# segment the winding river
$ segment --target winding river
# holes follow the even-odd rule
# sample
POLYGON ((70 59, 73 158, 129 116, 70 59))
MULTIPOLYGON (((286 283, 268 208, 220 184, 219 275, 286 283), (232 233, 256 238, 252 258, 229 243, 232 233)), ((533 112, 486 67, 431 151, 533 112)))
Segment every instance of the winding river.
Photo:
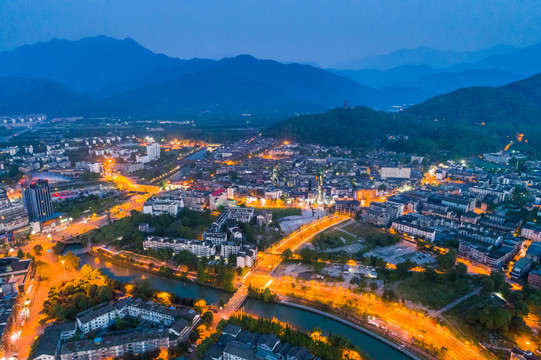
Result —
MULTIPOLYGON (((373 360, 408 360, 407 356, 378 340, 339 322, 311 312, 274 303, 267 303, 249 298, 245 303, 243 308, 245 313, 270 318, 275 318, 283 322, 289 323, 293 327, 308 331, 315 327, 321 328, 325 333, 336 333, 349 339, 363 351, 373 360)), ((221 299, 224 303, 230 298, 231 294, 220 290, 196 284, 184 282, 166 278, 113 264, 88 254, 82 254, 81 259, 81 265, 87 264, 95 268, 100 268, 107 276, 123 281, 135 281, 143 279, 149 279, 153 287, 159 290, 174 292, 181 298, 204 299, 210 304, 218 305, 221 299)))

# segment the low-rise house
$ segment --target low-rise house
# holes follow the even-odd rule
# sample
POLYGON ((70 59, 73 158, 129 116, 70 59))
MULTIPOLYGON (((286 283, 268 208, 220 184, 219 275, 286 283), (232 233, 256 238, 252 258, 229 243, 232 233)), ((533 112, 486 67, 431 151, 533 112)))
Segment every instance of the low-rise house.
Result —
POLYGON ((255 264, 257 260, 257 249, 255 246, 251 245, 245 245, 237 254, 237 267, 245 268, 244 267, 252 268, 255 264))

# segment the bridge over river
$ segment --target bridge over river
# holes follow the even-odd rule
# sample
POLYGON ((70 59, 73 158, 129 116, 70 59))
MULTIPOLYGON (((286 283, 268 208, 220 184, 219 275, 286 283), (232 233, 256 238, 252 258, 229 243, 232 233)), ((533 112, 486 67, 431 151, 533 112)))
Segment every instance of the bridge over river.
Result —
POLYGON ((258 265, 240 281, 240 285, 235 293, 228 302, 215 316, 213 326, 214 328, 221 319, 227 319, 241 307, 248 295, 248 288, 250 284, 254 287, 263 289, 271 286, 274 279, 272 275, 281 263, 282 259, 281 255, 283 251, 289 248, 294 251, 318 234, 333 226, 349 220, 351 218, 344 214, 333 214, 320 219, 306 225, 291 234, 277 244, 258 255, 258 265))

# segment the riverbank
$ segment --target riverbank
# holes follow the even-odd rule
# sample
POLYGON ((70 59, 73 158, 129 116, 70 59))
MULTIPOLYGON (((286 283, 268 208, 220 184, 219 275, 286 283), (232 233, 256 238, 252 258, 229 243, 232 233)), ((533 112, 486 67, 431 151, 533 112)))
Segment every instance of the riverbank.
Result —
MULTIPOLYGON (((436 358, 425 355, 420 357, 391 339, 385 336, 358 324, 337 315, 326 312, 315 308, 316 305, 309 306, 288 302, 279 301, 275 304, 293 307, 303 310, 311 312, 341 323, 365 334, 404 354, 407 358, 415 360, 428 359, 434 360, 436 358)), ((211 284, 204 284, 198 283, 194 280, 187 277, 182 277, 175 275, 164 274, 157 270, 151 269, 147 267, 113 258, 114 255, 105 254, 103 251, 90 250, 89 255, 93 256, 117 266, 132 269, 139 272, 150 274, 166 279, 183 282, 197 286, 203 286, 208 288, 225 292, 225 290, 211 284)))
POLYGON ((411 359, 416 360, 424 360, 428 358, 435 359, 434 357, 420 357, 415 354, 409 350, 404 346, 402 346, 386 337, 383 336, 363 326, 356 324, 341 317, 315 308, 295 303, 284 301, 278 301, 277 303, 281 305, 308 311, 333 320, 341 323, 370 336, 377 340, 382 342, 400 352, 405 355, 411 359))
POLYGON ((113 256, 107 255, 102 252, 91 249, 87 252, 90 255, 111 263, 115 265, 128 268, 145 273, 152 274, 164 278, 206 287, 228 293, 233 295, 233 293, 213 284, 205 283, 200 283, 196 281, 196 280, 186 276, 171 274, 165 274, 157 270, 152 269, 144 266, 120 260, 114 258, 114 254, 113 256))
MULTIPOLYGON (((301 328, 309 331, 315 326, 320 328, 329 333, 337 333, 348 338, 358 346, 374 360, 407 360, 412 358, 384 342, 342 322, 335 320, 329 316, 324 316, 314 312, 283 305, 279 303, 269 303, 249 298, 242 304, 245 312, 257 316, 269 318, 274 317, 297 328, 301 328)), ((145 279, 149 279, 155 289, 176 293, 181 298, 189 297, 193 299, 203 298, 210 304, 216 305, 220 302, 227 303, 232 295, 220 289, 206 286, 190 281, 179 281, 173 278, 163 276, 154 272, 150 272, 148 268, 141 268, 133 265, 128 267, 126 263, 110 261, 109 257, 84 254, 81 258, 81 264, 87 264, 95 268, 99 268, 108 276, 117 280, 130 282, 145 279)))

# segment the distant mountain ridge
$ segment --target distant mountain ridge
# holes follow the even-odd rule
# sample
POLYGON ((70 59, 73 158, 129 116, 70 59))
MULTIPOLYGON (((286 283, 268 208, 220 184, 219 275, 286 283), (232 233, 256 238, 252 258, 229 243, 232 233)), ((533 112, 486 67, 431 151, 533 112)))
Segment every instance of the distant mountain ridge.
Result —
POLYGON ((59 116, 70 116, 85 113, 91 113, 96 108, 96 100, 89 96, 80 94, 69 90, 59 83, 46 79, 33 79, 14 77, 0 77, 0 114, 44 113, 59 116))
MULTIPOLYGON (((459 53, 455 52, 444 52, 436 50, 423 48, 402 50, 375 58, 369 61, 379 61, 381 66, 376 66, 369 62, 364 64, 366 67, 359 70, 328 69, 330 72, 347 77, 357 82, 376 88, 393 86, 415 88, 436 95, 452 91, 462 87, 481 86, 499 86, 512 82, 520 80, 541 72, 541 43, 520 49, 504 46, 498 46, 484 51, 459 53), (397 65, 389 68, 383 64, 397 65)), ((356 69, 362 62, 349 68, 356 69)))
MULTIPOLYGON (((541 45, 518 50, 507 47, 497 47, 484 51, 455 55, 452 61, 477 58, 491 55, 475 63, 453 65, 452 70, 439 70, 426 65, 404 65, 387 70, 327 71, 313 66, 257 59, 247 54, 219 60, 199 59, 182 60, 155 53, 143 47, 131 39, 118 40, 104 36, 73 41, 56 39, 0 53, 0 75, 5 95, 0 94, 0 115, 34 112, 43 112, 53 116, 77 115, 88 116, 118 116, 138 118, 218 119, 226 124, 229 120, 242 121, 246 118, 257 119, 278 120, 297 115, 318 113, 342 106, 346 99, 350 106, 366 106, 379 110, 404 108, 427 100, 436 95, 463 87, 483 85, 497 86, 523 78, 523 74, 490 68, 494 63, 513 71, 509 63, 515 61, 528 71, 541 69, 541 63, 535 61, 541 53, 541 45), (467 66, 480 66, 472 70, 467 66)), ((421 53, 436 60, 442 56, 442 52, 422 49, 421 53)))
POLYGON ((471 63, 496 55, 504 55, 512 52, 518 49, 513 47, 504 45, 498 45, 491 48, 474 51, 453 51, 439 50, 426 47, 419 47, 412 49, 400 49, 387 54, 366 57, 360 60, 342 64, 337 64, 334 68, 341 69, 350 69, 352 70, 361 69, 386 70, 401 66, 410 65, 423 65, 434 68, 445 68, 453 65, 465 63, 471 63))
POLYGON ((524 133, 524 141, 516 146, 537 154, 541 153, 541 128, 539 124, 541 117, 541 73, 532 77, 500 87, 475 87, 460 89, 444 95, 440 95, 398 113, 379 112, 363 107, 351 109, 336 109, 320 114, 295 117, 275 124, 266 129, 265 133, 269 136, 307 143, 319 143, 325 145, 338 145, 369 148, 375 145, 383 145, 401 151, 406 151, 433 156, 444 150, 455 156, 465 156, 500 150, 519 133, 524 133), (392 136, 392 140, 387 139, 387 135, 392 136))
MULTIPOLYGON (((364 105, 377 108, 386 108, 398 104, 412 104, 429 98, 432 94, 421 90, 392 87, 374 89, 346 78, 309 65, 285 64, 270 60, 260 60, 248 55, 244 55, 218 60, 199 59, 181 60, 154 53, 130 39, 118 40, 103 36, 73 41, 55 39, 48 42, 24 46, 8 52, 0 53, 0 76, 16 78, 47 79, 63 86, 67 92, 73 92, 91 96, 93 100, 81 107, 81 115, 88 115, 148 117, 185 117, 200 116, 205 117, 242 116, 245 112, 260 117, 283 118, 299 113, 311 113, 323 111, 343 104, 345 100, 354 105, 364 105)), ((48 102, 48 97, 43 97, 43 109, 55 109, 48 102)), ((4 107, 26 112, 22 102, 18 106, 4 107)))

